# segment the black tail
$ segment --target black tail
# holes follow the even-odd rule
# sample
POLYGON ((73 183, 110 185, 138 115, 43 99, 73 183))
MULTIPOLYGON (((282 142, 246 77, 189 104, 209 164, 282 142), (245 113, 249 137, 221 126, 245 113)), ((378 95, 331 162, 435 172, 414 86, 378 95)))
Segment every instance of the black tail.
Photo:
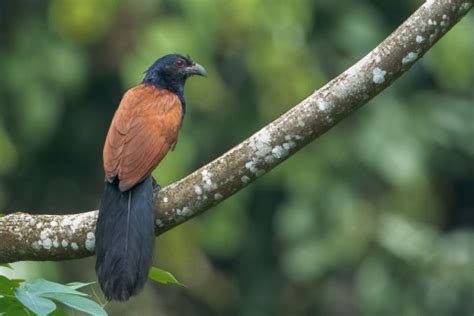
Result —
POLYGON ((154 216, 152 203, 153 199, 153 189, 151 177, 149 177, 128 191, 121 192, 118 187, 118 181, 107 183, 102 199, 96 229, 96 271, 99 283, 107 299, 123 301, 136 294, 143 288, 151 265, 154 241, 154 216))

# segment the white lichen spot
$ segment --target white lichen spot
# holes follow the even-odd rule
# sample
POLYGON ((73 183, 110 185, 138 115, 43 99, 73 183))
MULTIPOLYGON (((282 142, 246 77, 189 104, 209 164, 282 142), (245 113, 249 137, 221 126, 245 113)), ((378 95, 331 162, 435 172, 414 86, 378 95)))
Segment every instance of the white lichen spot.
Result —
POLYGON ((266 160, 264 161, 268 164, 272 164, 276 161, 274 156, 272 155, 267 155, 264 160, 266 160))
POLYGON ((460 10, 463 11, 467 11, 471 8, 472 4, 473 3, 464 2, 466 3, 464 3, 460 6, 460 10))
POLYGON ((155 219, 157 220, 155 222, 158 227, 163 227, 164 226, 163 222, 159 219, 155 219))
POLYGON ((253 160, 249 161, 245 164, 245 166, 246 168, 253 173, 255 173, 259 170, 258 169, 256 166, 256 162, 253 160))
POLYGON ((261 169, 258 168, 256 164, 255 158, 252 160, 248 161, 245 165, 245 166, 249 171, 253 173, 257 176, 263 175, 265 172, 265 170, 261 169))
POLYGON ((248 161, 245 165, 246 168, 252 172, 254 172, 256 168, 255 166, 255 162, 252 160, 250 161, 248 161))
POLYGON ((194 188, 194 190, 197 195, 201 195, 203 193, 201 187, 199 185, 195 185, 194 188))
POLYGON ((263 157, 265 156, 270 152, 271 148, 271 135, 267 129, 263 129, 254 136, 251 140, 249 145, 254 151, 257 157, 263 157))
POLYGON ((275 158, 279 159, 284 157, 288 155, 288 149, 286 149, 283 147, 279 145, 276 145, 272 150, 272 154, 275 158))
POLYGON ((78 244, 76 242, 72 242, 71 244, 71 248, 74 250, 78 250, 79 248, 78 244))
POLYGON ((381 61, 381 56, 379 55, 378 54, 375 58, 375 62, 378 63, 382 62, 381 61))
POLYGON ((208 182, 203 185, 205 186, 203 186, 206 191, 211 191, 217 188, 217 185, 211 181, 208 182))
POLYGON ((43 240, 49 237, 50 230, 48 229, 46 229, 40 232, 40 239, 43 240))
POLYGON ((55 227, 59 225, 58 224, 56 221, 51 221, 50 224, 51 227, 55 227))
POLYGON ((53 247, 58 248, 59 247, 59 243, 57 239, 56 238, 53 242, 53 247))
POLYGON ((246 184, 247 183, 251 180, 250 179, 248 176, 245 175, 241 177, 241 181, 246 184))
POLYGON ((43 247, 47 250, 51 249, 52 245, 52 240, 49 238, 47 238, 43 240, 42 243, 43 247))
POLYGON ((217 202, 217 200, 221 200, 223 197, 223 195, 218 192, 214 194, 214 198, 217 202))
POLYGON ((372 71, 373 75, 373 82, 376 84, 381 84, 385 82, 385 76, 387 72, 386 71, 381 69, 377 67, 372 71))
POLYGON ((424 42, 425 40, 425 38, 421 35, 417 35, 416 38, 416 42, 419 44, 424 42))
POLYGON ((304 127, 305 125, 304 121, 303 121, 300 119, 298 119, 298 126, 300 127, 304 127))
POLYGON ((208 170, 204 170, 201 172, 203 184, 204 190, 208 191, 213 190, 217 188, 217 185, 211 181, 213 180, 211 179, 212 175, 213 174, 208 171, 208 170))
POLYGON ((62 247, 66 248, 68 245, 69 244, 68 241, 63 239, 61 243, 62 247))
POLYGON ((402 60, 402 64, 412 63, 413 62, 417 59, 418 55, 418 53, 414 52, 409 52, 402 60))
POLYGON ((32 244, 33 249, 38 250, 42 249, 41 248, 41 245, 37 242, 39 241, 34 241, 32 244))
POLYGON ((176 214, 180 216, 184 216, 184 217, 188 216, 192 214, 192 210, 188 207, 187 206, 183 207, 183 209, 176 209, 176 214))
POLYGON ((282 147, 287 150, 289 150, 295 147, 296 145, 296 143, 292 141, 288 141, 290 142, 286 142, 282 144, 282 147))
POLYGON ((316 102, 317 106, 320 111, 324 111, 328 109, 329 105, 326 101, 322 100, 317 100, 316 102))
POLYGON ((182 211, 184 216, 188 216, 192 214, 192 210, 188 207, 184 207, 182 211))
POLYGON ((164 197, 163 200, 164 203, 167 203, 168 201, 168 197, 164 197))
POLYGON ((73 234, 74 233, 78 230, 81 229, 84 224, 85 217, 80 214, 77 215, 72 217, 69 217, 63 221, 62 226, 69 226, 69 227, 73 234))
POLYGON ((44 223, 40 222, 36 224, 36 228, 38 229, 41 229, 43 225, 43 224, 44 223))
POLYGON ((88 251, 94 251, 95 247, 95 234, 92 232, 88 232, 86 236, 85 247, 88 251))

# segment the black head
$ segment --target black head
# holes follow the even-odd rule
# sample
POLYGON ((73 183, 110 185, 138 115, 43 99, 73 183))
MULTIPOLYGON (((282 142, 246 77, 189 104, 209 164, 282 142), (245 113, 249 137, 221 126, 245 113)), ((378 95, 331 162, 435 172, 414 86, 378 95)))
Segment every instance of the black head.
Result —
POLYGON ((147 71, 143 83, 156 85, 156 86, 167 89, 177 94, 182 98, 183 98, 184 85, 187 78, 193 75, 207 76, 207 73, 204 67, 198 64, 193 62, 189 56, 188 57, 178 54, 170 54, 162 57, 155 61, 155 62, 147 71))

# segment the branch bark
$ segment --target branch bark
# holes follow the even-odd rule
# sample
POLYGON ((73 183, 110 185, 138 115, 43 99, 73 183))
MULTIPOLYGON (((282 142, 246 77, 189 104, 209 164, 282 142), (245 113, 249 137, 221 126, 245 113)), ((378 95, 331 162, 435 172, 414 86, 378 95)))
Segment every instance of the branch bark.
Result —
MULTIPOLYGON (((427 0, 418 10, 376 48, 354 65, 301 102, 286 113, 220 157, 184 178, 163 189, 155 196, 156 224, 156 234, 158 235, 204 212, 243 188, 279 164, 381 92, 405 72, 420 58, 453 26, 473 7, 473 0, 427 0)), ((86 257, 94 254, 96 211, 69 215, 32 215, 18 212, 0 218, 0 263, 24 260, 61 260, 86 257)))

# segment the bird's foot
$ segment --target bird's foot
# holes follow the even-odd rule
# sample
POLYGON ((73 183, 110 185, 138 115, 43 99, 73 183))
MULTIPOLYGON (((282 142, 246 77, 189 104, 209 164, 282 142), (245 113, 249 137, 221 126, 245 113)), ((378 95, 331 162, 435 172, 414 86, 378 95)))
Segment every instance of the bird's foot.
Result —
POLYGON ((153 176, 152 178, 152 183, 153 189, 153 193, 156 193, 161 190, 161 185, 157 183, 156 179, 153 176))

